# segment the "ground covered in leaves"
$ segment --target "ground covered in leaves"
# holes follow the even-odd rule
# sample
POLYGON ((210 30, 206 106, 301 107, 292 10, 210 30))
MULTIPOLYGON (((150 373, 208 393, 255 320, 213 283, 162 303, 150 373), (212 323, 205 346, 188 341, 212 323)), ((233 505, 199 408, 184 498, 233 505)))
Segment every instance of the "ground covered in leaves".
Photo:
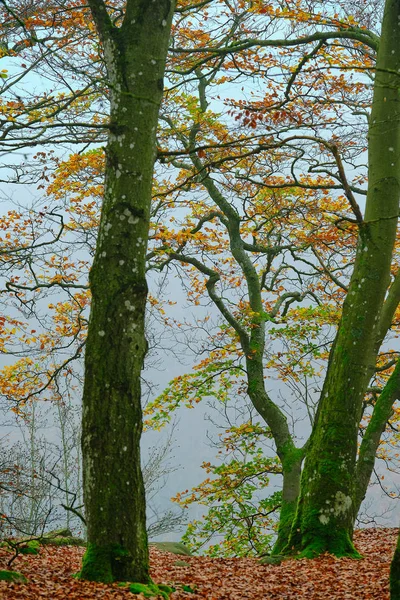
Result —
MULTIPOLYGON (((177 590, 171 596, 171 600, 273 600, 277 599, 304 600, 320 599, 339 600, 389 600, 388 580, 390 563, 397 537, 397 529, 369 529, 356 532, 355 539, 357 547, 364 557, 360 560, 340 559, 327 555, 314 560, 290 560, 277 565, 260 565, 256 559, 211 559, 204 557, 180 557, 151 547, 151 576, 156 583, 164 583, 174 586, 177 590)), ((43 546, 39 555, 18 556, 11 566, 12 570, 22 572, 29 580, 28 584, 0 582, 0 600, 46 599, 51 600, 61 599, 74 600, 97 599, 112 600, 144 599, 142 595, 135 595, 117 586, 77 581, 71 576, 79 570, 83 548, 61 547, 43 546)), ((0 569, 6 569, 10 555, 0 548, 0 569)))

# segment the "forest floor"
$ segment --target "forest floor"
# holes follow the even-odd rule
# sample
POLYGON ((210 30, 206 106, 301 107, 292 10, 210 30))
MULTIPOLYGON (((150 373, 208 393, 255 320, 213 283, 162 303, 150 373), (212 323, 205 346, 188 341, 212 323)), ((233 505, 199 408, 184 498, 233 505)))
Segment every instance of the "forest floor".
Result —
MULTIPOLYGON (((340 559, 328 555, 312 560, 290 560, 277 565, 260 565, 255 558, 229 559, 212 559, 204 557, 182 557, 150 548, 151 575, 155 583, 164 583, 173 586, 178 590, 171 595, 171 600, 278 600, 354 600, 389 600, 389 587, 388 583, 390 563, 397 537, 397 529, 368 529, 355 532, 355 543, 364 558, 360 560, 340 559), (173 564, 182 560, 191 566, 180 566, 173 564), (183 586, 188 586, 193 592, 183 590, 183 586)), ((10 569, 23 573, 29 580, 28 584, 0 582, 0 600, 56 600, 60 599, 75 600, 101 599, 106 600, 143 600, 143 595, 135 595, 117 586, 78 581, 71 576, 79 570, 84 549, 73 547, 57 547, 43 546, 39 555, 17 556, 10 569)), ((10 555, 0 548, 0 569, 6 569, 10 555)))

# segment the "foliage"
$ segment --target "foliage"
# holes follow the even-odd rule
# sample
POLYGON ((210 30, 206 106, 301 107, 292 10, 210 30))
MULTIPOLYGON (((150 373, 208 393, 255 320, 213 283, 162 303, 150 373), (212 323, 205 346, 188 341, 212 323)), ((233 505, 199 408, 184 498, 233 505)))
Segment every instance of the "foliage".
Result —
POLYGON ((238 427, 232 426, 221 440, 221 446, 225 452, 234 451, 232 457, 218 466, 203 462, 202 467, 210 476, 189 492, 177 494, 173 499, 186 509, 195 502, 208 508, 202 520, 195 520, 190 523, 182 539, 194 553, 202 549, 207 556, 257 556, 270 550, 276 523, 273 514, 280 509, 281 501, 281 491, 266 497, 270 474, 282 473, 278 459, 266 457, 263 449, 258 442, 258 438, 270 437, 268 431, 257 423, 248 422, 238 427))

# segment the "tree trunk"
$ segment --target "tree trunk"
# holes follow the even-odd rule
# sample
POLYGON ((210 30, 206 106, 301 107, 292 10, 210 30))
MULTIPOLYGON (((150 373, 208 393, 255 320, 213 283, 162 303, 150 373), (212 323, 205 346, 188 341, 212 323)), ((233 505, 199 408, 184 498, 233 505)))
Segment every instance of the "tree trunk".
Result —
POLYGON ((393 413, 393 405, 396 400, 400 399, 400 360, 398 360, 395 369, 382 391, 375 405, 374 410, 369 423, 364 434, 360 448, 356 471, 355 510, 355 515, 358 514, 361 504, 365 497, 374 466, 377 452, 382 434, 385 431, 387 423, 393 413))
MULTIPOLYGON (((301 468, 305 453, 305 448, 297 448, 290 433, 285 415, 271 400, 265 390, 263 368, 263 352, 255 352, 247 357, 248 393, 253 405, 270 428, 276 445, 277 454, 281 462, 283 479, 282 494, 282 501, 279 520, 278 536, 271 554, 280 554, 287 545, 296 510, 300 487, 301 468)), ((258 335, 254 328, 251 337, 258 335)))
POLYGON ((282 503, 279 518, 278 536, 272 551, 272 555, 280 555, 288 545, 292 526, 296 515, 297 504, 300 492, 301 468, 304 456, 304 450, 293 447, 284 457, 282 461, 283 478, 282 499, 282 503))
POLYGON ((82 444, 84 497, 87 525, 88 548, 83 560, 81 578, 105 582, 124 580, 145 583, 149 581, 144 489, 140 464, 140 440, 142 428, 140 377, 147 346, 144 330, 146 295, 145 260, 147 245, 157 122, 163 87, 163 77, 174 5, 170 0, 160 0, 152 3, 141 0, 128 0, 122 25, 118 28, 112 23, 102 0, 88 0, 103 47, 111 98, 110 130, 106 152, 105 192, 95 256, 90 275, 92 301, 85 360, 85 381, 83 395, 82 444))
POLYGON ((400 531, 397 542, 397 543, 393 558, 391 563, 390 572, 390 600, 400 600, 400 531))
POLYGON ((372 111, 369 129, 369 183, 364 223, 360 225, 359 241, 355 265, 338 332, 331 353, 326 377, 301 481, 301 492, 287 552, 295 551, 305 556, 312 556, 327 551, 340 556, 358 556, 351 540, 355 515, 355 475, 358 431, 364 395, 375 365, 377 329, 378 321, 389 282, 393 245, 395 241, 400 191, 399 163, 400 153, 400 106, 399 102, 400 38, 400 4, 398 0, 387 0, 377 60, 372 111))

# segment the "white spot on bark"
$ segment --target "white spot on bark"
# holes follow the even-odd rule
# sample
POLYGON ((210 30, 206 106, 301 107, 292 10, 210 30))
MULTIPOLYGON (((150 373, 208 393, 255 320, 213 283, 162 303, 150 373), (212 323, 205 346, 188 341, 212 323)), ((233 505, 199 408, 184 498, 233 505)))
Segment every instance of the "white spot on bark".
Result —
POLYGON ((335 496, 334 501, 334 512, 335 516, 339 516, 341 513, 345 513, 350 509, 352 505, 352 501, 351 497, 347 496, 342 492, 338 491, 335 496))
POLYGON ((124 260, 120 260, 119 263, 120 267, 121 266, 126 262, 124 260))
POLYGON ((105 331, 101 330, 103 331, 99 331, 98 334, 100 337, 104 337, 105 335, 105 331))
POLYGON ((329 522, 329 517, 327 515, 321 514, 320 513, 319 518, 320 522, 324 525, 327 525, 329 522))
POLYGON ((129 300, 126 300, 124 303, 126 308, 131 312, 135 311, 135 306, 132 305, 129 300))

